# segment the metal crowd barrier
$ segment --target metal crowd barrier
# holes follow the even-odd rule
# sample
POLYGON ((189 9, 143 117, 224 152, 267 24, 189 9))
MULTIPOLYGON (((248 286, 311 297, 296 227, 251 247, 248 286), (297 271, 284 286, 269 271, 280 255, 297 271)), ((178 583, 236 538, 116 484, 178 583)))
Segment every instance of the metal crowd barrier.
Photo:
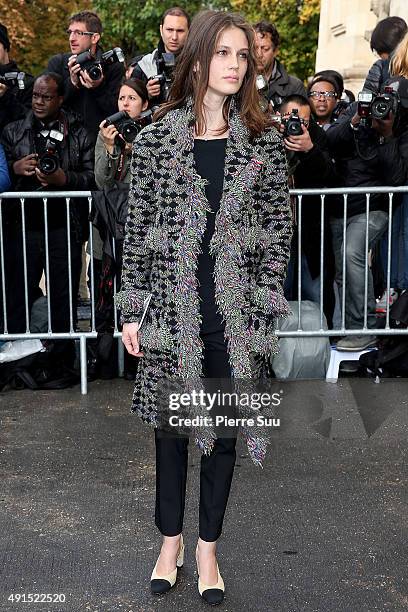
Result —
MULTIPOLYGON (((3 316, 4 333, 0 333, 0 341, 32 338, 41 339, 73 339, 79 342, 81 393, 87 394, 87 340, 97 338, 95 325, 94 264, 91 256, 89 270, 91 314, 89 331, 79 331, 74 329, 74 318, 72 308, 72 282, 70 230, 71 226, 70 211, 71 201, 78 198, 87 198, 90 213, 92 202, 91 191, 70 191, 49 192, 40 192, 7 192, 0 194, 0 238, 1 286, 3 298, 3 316), (48 243, 48 199, 65 198, 67 238, 70 315, 70 330, 63 333, 52 332, 52 316, 49 297, 52 290, 49 280, 50 261, 48 243), (27 260, 26 237, 27 232, 24 220, 24 214, 26 201, 34 198, 43 200, 45 249, 45 271, 48 317, 48 331, 44 333, 30 333, 30 316, 28 304, 27 260), (9 333, 7 327, 6 291, 8 282, 5 276, 4 251, 4 207, 9 199, 19 199, 22 216, 22 226, 26 331, 22 333, 9 333)), ((371 194, 378 193, 388 194, 388 233, 387 270, 387 291, 390 291, 393 199, 395 193, 408 193, 408 186, 402 187, 387 187, 328 189, 313 189, 291 190, 291 195, 297 198, 298 219, 302 217, 302 201, 304 196, 319 196, 321 200, 320 233, 320 328, 315 330, 302 330, 302 304, 300 300, 298 311, 298 329, 294 331, 276 331, 279 337, 343 336, 356 334, 363 335, 371 335, 373 330, 367 327, 368 267, 368 226, 371 194), (346 224, 348 196, 352 194, 366 194, 366 244, 364 302, 364 324, 362 329, 345 329, 345 291, 343 291, 341 309, 341 326, 337 329, 324 329, 323 297, 324 285, 324 221, 327 196, 342 195, 344 200, 343 217, 344 224, 343 243, 346 247, 346 224)), ((375 329, 375 335, 408 335, 408 330, 390 328, 389 304, 387 299, 385 323, 384 329, 375 329)), ((297 288, 298 296, 301 296, 302 282, 301 264, 302 250, 302 226, 298 223, 298 242, 297 255, 298 259, 297 288)), ((123 374, 124 350, 122 343, 118 341, 119 376, 123 374)), ((118 312, 114 309, 114 336, 119 339, 122 335, 118 328, 118 312)), ((346 248, 343 248, 343 288, 346 284, 346 248)), ((93 250, 92 225, 89 221, 89 245, 91 254, 93 250)), ((113 284, 116 292, 116 277, 113 284)))

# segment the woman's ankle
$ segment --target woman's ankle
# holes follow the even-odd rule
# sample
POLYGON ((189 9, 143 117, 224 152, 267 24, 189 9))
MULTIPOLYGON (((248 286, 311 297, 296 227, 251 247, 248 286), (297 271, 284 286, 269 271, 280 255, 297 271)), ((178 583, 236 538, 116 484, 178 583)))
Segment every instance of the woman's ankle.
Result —
POLYGON ((197 544, 197 552, 201 554, 205 554, 214 555, 216 554, 217 541, 209 542, 205 541, 200 538, 199 537, 197 544))
POLYGON ((163 534, 162 546, 166 548, 178 548, 180 545, 181 538, 182 534, 181 533, 175 536, 164 536, 163 534))

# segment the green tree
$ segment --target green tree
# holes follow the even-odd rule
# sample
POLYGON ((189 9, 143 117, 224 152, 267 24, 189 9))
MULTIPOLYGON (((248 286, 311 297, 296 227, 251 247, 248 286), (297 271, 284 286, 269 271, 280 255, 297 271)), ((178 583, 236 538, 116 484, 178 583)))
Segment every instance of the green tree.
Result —
POLYGON ((104 46, 120 46, 128 57, 141 53, 146 53, 156 47, 159 40, 159 25, 162 14, 169 8, 176 5, 182 7, 192 18, 200 9, 209 8, 230 8, 229 0, 215 0, 211 1, 199 0, 163 0, 159 2, 155 0, 148 0, 144 2, 140 0, 117 0, 113 4, 112 0, 93 0, 93 6, 100 16, 104 25, 104 46))
POLYGON ((289 73, 293 74, 304 80, 314 73, 320 13, 320 0, 230 0, 232 9, 242 14, 252 23, 262 20, 273 22, 278 29, 281 39, 279 58, 285 65, 289 73))

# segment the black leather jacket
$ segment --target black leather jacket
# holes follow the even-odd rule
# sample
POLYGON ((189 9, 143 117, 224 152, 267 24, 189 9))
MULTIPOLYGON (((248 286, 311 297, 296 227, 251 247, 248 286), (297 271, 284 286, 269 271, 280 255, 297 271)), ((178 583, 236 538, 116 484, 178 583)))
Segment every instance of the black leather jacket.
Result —
POLYGON ((385 60, 379 59, 372 65, 367 75, 363 88, 365 90, 369 90, 376 94, 380 91, 385 82, 390 78, 389 68, 390 60, 388 59, 385 60))
MULTIPOLYGON (((65 138, 61 151, 61 167, 65 172, 67 179, 63 191, 91 190, 94 186, 94 148, 86 131, 80 123, 77 117, 65 111, 61 111, 61 123, 64 127, 65 138)), ((37 190, 60 191, 62 189, 49 186, 43 189, 36 177, 16 176, 13 171, 14 162, 35 151, 34 141, 36 132, 35 118, 31 110, 25 118, 7 125, 2 134, 1 142, 4 147, 14 191, 33 191, 37 190)), ((27 224, 30 229, 43 229, 43 204, 41 198, 26 203, 27 224)), ((64 225, 66 213, 64 204, 65 200, 58 200, 54 199, 48 209, 49 223, 51 227, 64 225)), ((86 201, 79 204, 76 199, 70 210, 80 213, 79 206, 83 208, 87 205, 86 201)), ((81 211, 86 215, 86 210, 81 211)))

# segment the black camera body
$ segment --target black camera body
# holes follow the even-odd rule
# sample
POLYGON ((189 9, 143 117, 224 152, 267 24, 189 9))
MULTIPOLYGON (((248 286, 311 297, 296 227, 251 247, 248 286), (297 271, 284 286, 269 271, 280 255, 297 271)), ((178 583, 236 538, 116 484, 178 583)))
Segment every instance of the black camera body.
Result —
POLYGON ((103 75, 103 67, 119 62, 124 63, 125 59, 121 48, 117 47, 105 52, 97 59, 91 54, 90 50, 78 54, 76 61, 81 67, 81 69, 86 71, 91 79, 95 81, 99 80, 103 75))
POLYGON ((361 118, 360 124, 364 126, 369 126, 371 123, 371 119, 383 120, 389 118, 391 111, 395 116, 399 110, 400 102, 398 93, 391 87, 385 87, 383 93, 376 95, 369 91, 363 91, 358 94, 358 102, 357 113, 361 118))
POLYGON ((144 127, 148 125, 152 122, 152 112, 148 110, 141 113, 137 119, 131 119, 127 112, 123 111, 120 111, 108 117, 105 121, 104 128, 110 125, 114 125, 118 131, 120 136, 116 140, 117 144, 122 145, 124 140, 127 144, 133 142, 137 135, 141 130, 144 127))
POLYGON ((376 95, 371 104, 371 116, 376 119, 387 119, 392 112, 395 116, 397 114, 399 107, 400 100, 399 99, 398 93, 394 91, 392 87, 384 87, 384 93, 376 95))
POLYGON ((302 135, 303 133, 302 125, 302 121, 298 114, 298 109, 293 109, 289 117, 283 121, 285 127, 284 130, 284 137, 302 135))
POLYGON ((38 169, 45 175, 52 175, 60 166, 60 145, 64 138, 63 134, 57 130, 50 130, 48 134, 44 152, 39 156, 37 164, 38 169))
POLYGON ((24 84, 25 72, 20 72, 15 71, 13 72, 7 72, 0 76, 0 84, 4 84, 8 87, 12 87, 17 86, 21 90, 25 90, 25 82, 24 84))
POLYGON ((172 53, 163 52, 156 60, 157 72, 156 76, 151 76, 149 80, 157 79, 159 82, 161 90, 160 97, 163 101, 167 101, 173 77, 173 75, 176 63, 176 56, 172 53))

